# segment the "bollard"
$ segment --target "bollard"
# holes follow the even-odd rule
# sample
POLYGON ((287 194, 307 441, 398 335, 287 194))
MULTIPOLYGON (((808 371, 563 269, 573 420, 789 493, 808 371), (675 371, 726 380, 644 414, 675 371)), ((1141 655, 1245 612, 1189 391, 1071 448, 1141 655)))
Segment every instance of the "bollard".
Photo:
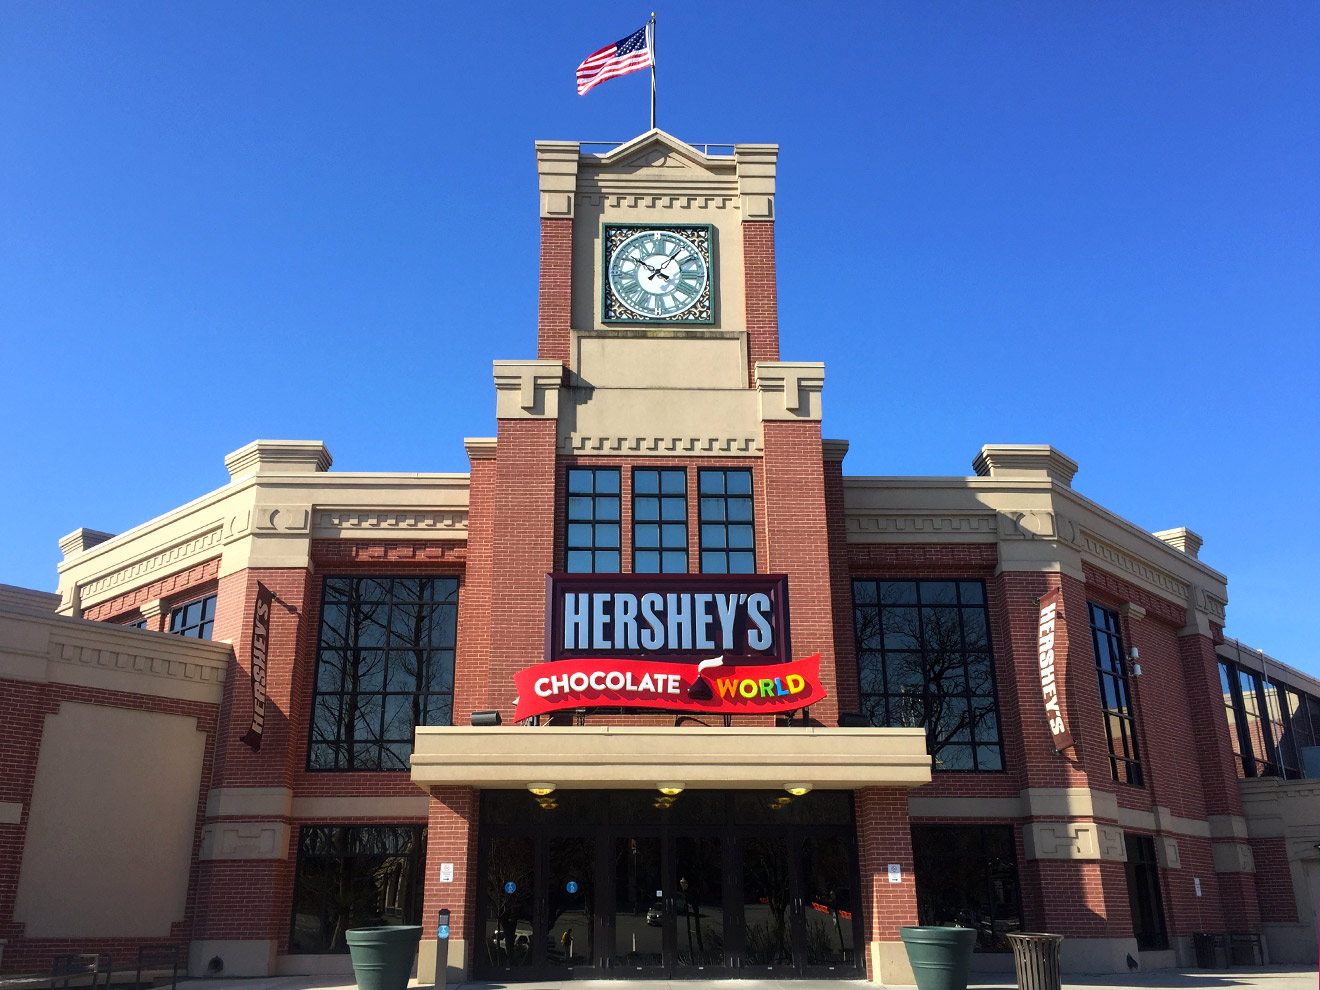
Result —
POLYGON ((446 909, 440 909, 438 916, 435 973, 434 985, 437 990, 446 990, 447 980, 447 965, 449 941, 449 931, 450 911, 446 909))

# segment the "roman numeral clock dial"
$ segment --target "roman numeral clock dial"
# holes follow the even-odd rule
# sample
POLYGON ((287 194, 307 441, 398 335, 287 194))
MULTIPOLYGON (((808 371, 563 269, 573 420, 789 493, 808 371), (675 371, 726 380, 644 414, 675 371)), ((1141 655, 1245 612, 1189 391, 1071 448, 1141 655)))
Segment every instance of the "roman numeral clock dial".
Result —
POLYGON ((606 275, 603 281, 603 318, 606 323, 683 323, 708 326, 712 323, 710 255, 711 227, 704 225, 672 226, 604 225, 603 230, 603 259, 606 275))

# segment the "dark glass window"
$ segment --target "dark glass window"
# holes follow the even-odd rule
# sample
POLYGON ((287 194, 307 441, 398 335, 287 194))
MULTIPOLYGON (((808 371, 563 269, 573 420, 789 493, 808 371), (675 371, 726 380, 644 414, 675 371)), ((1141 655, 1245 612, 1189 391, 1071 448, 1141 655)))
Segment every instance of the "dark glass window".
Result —
POLYGON ((1006 934, 1023 929, 1012 826, 911 826, 919 925, 956 926, 977 929, 977 951, 1009 951, 1006 934))
POLYGON ((1277 768, 1274 761, 1273 748, 1263 720, 1259 699, 1262 693, 1259 676, 1250 671, 1238 667, 1237 671, 1239 691, 1242 707, 1242 715, 1246 739, 1250 746, 1251 760, 1247 776, 1277 776, 1277 768))
POLYGON ((207 640, 211 639, 216 605, 216 595, 212 594, 172 609, 170 616, 170 632, 189 637, 207 640))
POLYGON ((348 952, 344 932, 354 928, 393 925, 420 925, 422 917, 426 831, 422 825, 397 826, 304 826, 300 827, 289 948, 291 954, 348 952))
POLYGON ((726 470, 699 470, 699 502, 701 573, 752 573, 756 572, 751 471, 746 469, 726 470))
POLYGON ((1165 950, 1169 944, 1162 903, 1157 864, 1153 838, 1126 831, 1125 840, 1128 860, 1125 866, 1134 936, 1140 950, 1165 950))
MULTIPOLYGON (((125 626, 129 628, 146 629, 148 620, 145 618, 140 619, 125 623, 125 626)), ((208 633, 208 636, 201 638, 210 638, 208 633)))
POLYGON ((633 571, 637 573, 687 573, 688 567, 687 494, 685 469, 635 469, 633 473, 633 571))
POLYGON ((855 622, 862 710, 874 726, 924 726, 927 730, 927 744, 936 770, 997 771, 1004 768, 984 586, 981 581, 891 581, 859 580, 853 582, 855 622))
POLYGON ((566 538, 566 571, 580 573, 617 573, 621 570, 620 513, 620 470, 616 468, 570 468, 567 473, 566 538))
POLYGON ((1255 775, 1254 763, 1241 712, 1241 700, 1238 694, 1236 669, 1221 661, 1219 664, 1222 694, 1225 706, 1229 735, 1235 758, 1237 776, 1242 777, 1255 775))
POLYGON ((309 770, 408 770, 415 725, 451 725, 458 582, 454 577, 326 577, 318 644, 311 732, 307 764, 309 770))
POLYGON ((1144 786, 1135 730, 1135 717, 1131 704, 1126 659, 1123 649, 1118 612, 1088 602, 1095 661, 1098 673, 1101 700, 1108 742, 1112 778, 1118 782, 1144 786))
POLYGON ((1297 751, 1290 710, 1286 707, 1285 688, 1274 681, 1268 679, 1264 681, 1265 709, 1268 715, 1270 730, 1270 739, 1278 765, 1282 771, 1282 775, 1290 779, 1301 777, 1300 762, 1297 751))

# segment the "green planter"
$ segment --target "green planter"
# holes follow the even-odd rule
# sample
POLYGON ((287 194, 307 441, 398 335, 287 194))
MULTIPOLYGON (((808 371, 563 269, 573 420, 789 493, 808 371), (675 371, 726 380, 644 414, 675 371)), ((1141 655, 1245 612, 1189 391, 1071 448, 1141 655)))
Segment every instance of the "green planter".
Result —
POLYGON ((345 934, 359 990, 406 990, 422 933, 422 926, 405 925, 350 929, 345 934))
POLYGON ((972 955, 976 940, 976 930, 968 928, 950 928, 934 926, 900 927, 900 935, 911 963, 918 990, 966 990, 968 982, 972 955))

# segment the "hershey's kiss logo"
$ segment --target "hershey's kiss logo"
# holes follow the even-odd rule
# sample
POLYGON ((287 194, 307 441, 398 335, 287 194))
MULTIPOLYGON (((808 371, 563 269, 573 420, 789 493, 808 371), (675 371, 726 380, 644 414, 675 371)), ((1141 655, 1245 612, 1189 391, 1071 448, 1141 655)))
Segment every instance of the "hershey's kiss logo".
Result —
POLYGON ((714 692, 710 683, 704 673, 707 669, 721 667, 724 662, 723 655, 701 661, 698 666, 698 678, 689 689, 688 696, 692 701, 710 701, 714 696, 714 692))

